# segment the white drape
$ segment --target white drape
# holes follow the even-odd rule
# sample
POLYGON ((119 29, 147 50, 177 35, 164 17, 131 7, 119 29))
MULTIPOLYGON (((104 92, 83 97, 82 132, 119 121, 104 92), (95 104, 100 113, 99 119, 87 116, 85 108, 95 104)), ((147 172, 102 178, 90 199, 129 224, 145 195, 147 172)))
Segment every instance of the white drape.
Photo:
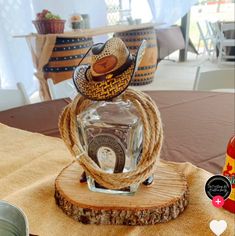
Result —
POLYGON ((131 14, 133 19, 141 19, 141 22, 144 23, 152 21, 152 16, 150 7, 148 3, 148 0, 131 0, 131 14))
MULTIPOLYGON (((16 84, 19 81, 23 83, 28 94, 31 95, 38 87, 38 81, 33 76, 34 71, 30 51, 24 38, 13 38, 12 35, 26 35, 35 31, 32 21, 35 17, 36 13, 44 9, 48 9, 54 13, 59 14, 62 18, 67 19, 75 12, 83 14, 89 14, 90 18, 90 26, 93 27, 106 26, 106 5, 104 0, 65 0, 0 0, 0 72, 1 88, 13 88, 16 84)), ((101 42, 105 40, 106 36, 96 37, 95 41, 101 42)), ((69 25, 66 23, 66 29, 69 30, 69 25)))
POLYGON ((31 5, 29 0, 0 0, 0 72, 1 86, 4 88, 13 88, 18 81, 22 82, 26 88, 29 95, 36 89, 37 85, 36 80, 33 80, 33 69, 30 52, 29 51, 25 39, 14 38, 11 36, 15 35, 28 33, 32 31, 32 25, 31 21, 32 17, 32 10, 31 5))
MULTIPOLYGON (((89 14, 91 27, 96 27, 105 26, 107 21, 106 8, 105 0, 53 0, 0 0, 0 72, 1 86, 4 88, 9 88, 14 87, 17 81, 23 82, 29 95, 37 89, 37 83, 36 79, 33 79, 33 68, 31 56, 25 40, 24 38, 13 38, 12 35, 26 34, 35 31, 31 21, 35 18, 35 14, 43 9, 47 9, 59 15, 64 19, 68 19, 70 15, 75 12, 83 14, 89 14)), ((132 14, 134 18, 141 18, 143 23, 152 20, 157 23, 164 23, 164 26, 172 25, 185 14, 189 11, 190 7, 199 0, 132 0, 132 14)), ((103 42, 106 38, 106 36, 102 36, 95 39, 95 42, 103 42)), ((67 23, 66 28, 68 29, 69 25, 67 23)))
POLYGON ((152 13, 152 18, 154 23, 155 22, 163 25, 160 27, 167 27, 174 24, 174 23, 185 15, 190 10, 191 6, 192 6, 198 2, 198 0, 148 0, 149 5, 152 13))

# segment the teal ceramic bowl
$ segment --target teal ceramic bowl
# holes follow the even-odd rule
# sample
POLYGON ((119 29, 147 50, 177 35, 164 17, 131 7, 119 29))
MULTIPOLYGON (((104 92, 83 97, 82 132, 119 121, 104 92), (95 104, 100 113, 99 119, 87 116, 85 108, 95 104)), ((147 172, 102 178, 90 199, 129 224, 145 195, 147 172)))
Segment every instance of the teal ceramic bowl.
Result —
POLYGON ((23 211, 19 208, 9 203, 4 201, 0 201, 0 235, 3 236, 29 236, 29 234, 28 223, 27 218, 23 211))

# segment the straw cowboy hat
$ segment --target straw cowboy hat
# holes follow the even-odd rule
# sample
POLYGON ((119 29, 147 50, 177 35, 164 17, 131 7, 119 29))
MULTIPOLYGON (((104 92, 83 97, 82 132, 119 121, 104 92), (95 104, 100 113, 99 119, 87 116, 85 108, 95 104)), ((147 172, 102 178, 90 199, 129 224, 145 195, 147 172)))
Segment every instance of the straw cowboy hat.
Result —
POLYGON ((143 41, 139 48, 137 50, 136 55, 131 55, 129 51, 124 43, 120 38, 115 37, 108 40, 105 44, 101 43, 93 45, 83 58, 80 63, 75 70, 73 75, 73 79, 76 87, 79 92, 84 96, 92 100, 100 101, 101 100, 109 100, 117 96, 123 92, 127 88, 131 81, 137 68, 143 57, 146 45, 146 41, 143 41), (85 58, 91 50, 91 65, 87 64, 81 65, 82 60, 85 58))

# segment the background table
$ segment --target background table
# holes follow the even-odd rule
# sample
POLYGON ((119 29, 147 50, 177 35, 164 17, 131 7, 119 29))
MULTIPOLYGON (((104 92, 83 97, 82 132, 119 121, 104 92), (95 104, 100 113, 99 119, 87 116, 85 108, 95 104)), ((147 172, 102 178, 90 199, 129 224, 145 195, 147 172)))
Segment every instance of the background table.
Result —
POLYGON ((189 39, 188 45, 186 45, 186 44, 181 27, 176 25, 174 25, 167 28, 160 28, 155 29, 156 33, 157 43, 158 53, 158 57, 157 61, 158 63, 165 58, 175 51, 180 50, 186 49, 191 52, 197 54, 199 54, 198 53, 190 38, 189 39))
MULTIPOLYGON (((20 38, 25 38, 30 49, 34 66, 36 70, 35 75, 39 81, 39 93, 42 99, 46 101, 51 99, 47 83, 47 79, 49 78, 53 79, 54 83, 57 83, 67 79, 71 78, 74 70, 83 57, 87 51, 93 44, 92 37, 95 36, 107 34, 135 30, 139 30, 147 28, 157 26, 151 23, 142 23, 144 24, 132 25, 122 25, 108 26, 90 29, 83 29, 76 31, 65 32, 61 34, 44 34, 46 35, 32 33, 28 35, 19 35, 13 37, 20 38)), ((88 63, 88 58, 85 59, 84 63, 88 63)))
MULTIPOLYGON (((230 93, 197 92, 187 91, 183 92, 177 91, 168 92, 164 91, 152 91, 147 93, 154 99, 160 110, 164 126, 164 143, 161 158, 167 160, 179 162, 190 162, 197 166, 205 169, 213 173, 221 173, 224 163, 227 143, 230 137, 235 134, 234 115, 234 94, 230 93)), ((0 122, 10 126, 55 137, 59 137, 59 133, 57 125, 59 115, 62 110, 69 102, 66 98, 60 100, 48 101, 43 103, 33 104, 0 112, 0 122)))

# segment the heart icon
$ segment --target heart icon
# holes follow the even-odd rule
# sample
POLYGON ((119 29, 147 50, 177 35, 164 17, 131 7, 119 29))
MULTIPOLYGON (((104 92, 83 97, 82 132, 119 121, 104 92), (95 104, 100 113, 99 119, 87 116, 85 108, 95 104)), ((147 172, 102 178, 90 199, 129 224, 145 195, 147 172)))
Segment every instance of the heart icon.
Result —
POLYGON ((219 236, 226 230, 227 226, 227 222, 223 220, 218 221, 216 220, 212 220, 210 223, 210 228, 215 235, 218 236, 219 236))

